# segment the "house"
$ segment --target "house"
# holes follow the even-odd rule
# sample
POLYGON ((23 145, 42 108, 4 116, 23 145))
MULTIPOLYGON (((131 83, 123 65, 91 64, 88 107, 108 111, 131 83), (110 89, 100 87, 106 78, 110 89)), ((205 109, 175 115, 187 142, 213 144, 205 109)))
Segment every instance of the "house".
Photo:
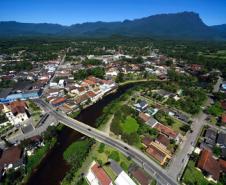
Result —
POLYGON ((114 180, 115 185, 136 185, 136 183, 127 175, 129 174, 127 174, 123 171, 122 171, 115 180, 115 182, 114 180))
POLYGON ((151 181, 151 180, 150 176, 146 173, 141 168, 137 167, 131 171, 131 175, 135 178, 136 182, 140 185, 149 185, 151 181))
POLYGON ((217 145, 221 147, 222 148, 226 148, 226 134, 221 132, 221 133, 218 134, 217 143, 217 145))
POLYGON ((90 169, 89 170, 86 176, 86 178, 90 185, 113 185, 112 181, 109 176, 108 176, 104 170, 98 163, 94 162, 93 162, 90 169))
POLYGON ((169 138, 162 134, 158 134, 160 135, 156 138, 155 142, 159 144, 164 148, 165 148, 165 149, 169 146, 170 142, 169 138))
POLYGON ((219 159, 220 169, 221 167, 221 172, 226 173, 226 161, 221 159, 219 159))
POLYGON ((19 166, 23 165, 23 157, 24 157, 22 149, 18 146, 13 146, 3 151, 1 155, 0 153, 0 168, 4 168, 6 169, 14 167, 13 168, 21 167, 19 166))
POLYGON ((17 101, 9 103, 8 105, 3 105, 4 107, 3 112, 11 123, 12 125, 16 125, 20 124, 26 120, 28 120, 30 116, 28 109, 28 107, 25 101, 17 100, 17 101))
POLYGON ((84 94, 80 96, 75 99, 75 103, 80 105, 84 104, 89 100, 89 96, 86 94, 84 94))
POLYGON ((137 110, 140 112, 145 110, 148 106, 147 102, 144 100, 140 101, 138 103, 134 104, 134 106, 136 109, 137 110))
POLYGON ((92 91, 89 91, 86 93, 88 97, 89 97, 92 102, 96 102, 98 100, 98 96, 92 91))
POLYGON ((177 141, 178 143, 179 139, 179 134, 172 129, 160 123, 156 123, 153 127, 154 129, 155 127, 158 131, 171 139, 173 139, 177 141))
POLYGON ((151 116, 150 118, 146 123, 148 126, 153 127, 154 125, 158 123, 158 121, 151 116))
POLYGON ((148 122, 149 118, 150 120, 150 115, 146 114, 142 112, 139 112, 139 117, 144 123, 148 122))
POLYGON ((217 130, 216 130, 212 128, 208 128, 205 133, 204 139, 204 143, 210 148, 212 148, 216 145, 217 135, 218 135, 217 130))
POLYGON ((161 147, 158 143, 152 142, 151 143, 147 149, 146 148, 146 152, 160 163, 160 165, 164 165, 166 163, 171 159, 171 153, 167 150, 161 147))
POLYGON ((117 68, 110 68, 106 71, 105 75, 108 76, 110 76, 114 77, 118 75, 119 72, 117 68))
POLYGON ((60 88, 64 88, 66 83, 65 80, 61 79, 60 81, 59 79, 58 85, 60 88))
POLYGON ((146 136, 142 138, 142 144, 146 147, 148 147, 151 143, 153 140, 154 139, 149 138, 151 137, 146 136))
POLYGON ((213 158, 213 155, 211 151, 209 150, 204 149, 201 153, 201 155, 199 159, 197 167, 207 174, 208 176, 214 180, 218 181, 220 176, 220 166, 217 160, 213 158))
POLYGON ((64 97, 61 97, 57 98, 51 101, 51 104, 55 107, 59 106, 65 103, 66 102, 66 98, 64 97))

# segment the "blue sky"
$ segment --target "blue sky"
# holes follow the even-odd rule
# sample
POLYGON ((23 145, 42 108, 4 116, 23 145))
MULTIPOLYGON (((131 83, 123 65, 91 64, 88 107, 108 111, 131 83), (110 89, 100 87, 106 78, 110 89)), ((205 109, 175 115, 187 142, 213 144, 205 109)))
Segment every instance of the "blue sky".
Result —
POLYGON ((65 25, 70 25, 76 23, 99 21, 121 21, 125 19, 132 19, 162 13, 169 13, 185 11, 194 11, 200 14, 200 16, 205 23, 209 25, 221 24, 226 23, 226 0, 0 0, 0 21, 11 21, 13 20, 21 22, 31 22, 38 23, 42 22, 53 23, 57 23, 65 25))

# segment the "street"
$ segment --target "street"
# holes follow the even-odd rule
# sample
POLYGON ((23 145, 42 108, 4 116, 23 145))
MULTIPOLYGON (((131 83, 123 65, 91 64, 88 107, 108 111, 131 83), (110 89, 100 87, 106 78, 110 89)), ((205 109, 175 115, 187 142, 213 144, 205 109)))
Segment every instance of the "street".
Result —
POLYGON ((85 135, 95 139, 100 142, 104 143, 111 146, 115 148, 126 155, 127 156, 131 157, 136 163, 142 167, 153 177, 157 180, 158 184, 165 185, 176 185, 178 184, 171 176, 166 173, 166 171, 153 161, 145 154, 137 149, 121 141, 114 138, 109 137, 108 135, 99 130, 73 119, 68 117, 62 113, 56 111, 47 103, 40 99, 41 100, 37 100, 37 104, 38 103, 47 109, 49 109, 49 113, 57 120, 63 124, 71 128, 84 134, 85 135))
POLYGON ((172 160, 168 169, 167 168, 167 173, 175 179, 179 179, 182 174, 184 169, 186 166, 189 159, 189 155, 191 154, 193 150, 197 139, 200 133, 203 126, 204 126, 205 120, 207 116, 203 113, 199 113, 193 120, 193 123, 191 128, 193 131, 192 133, 188 132, 186 135, 186 139, 179 147, 178 152, 172 160))

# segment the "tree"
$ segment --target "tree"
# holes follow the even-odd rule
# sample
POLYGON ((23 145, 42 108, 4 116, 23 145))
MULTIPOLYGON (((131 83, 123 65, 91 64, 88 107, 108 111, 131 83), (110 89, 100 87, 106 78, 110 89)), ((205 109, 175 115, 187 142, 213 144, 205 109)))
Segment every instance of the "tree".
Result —
POLYGON ((116 151, 112 151, 110 155, 109 154, 109 158, 110 158, 118 162, 120 161, 120 157, 118 152, 116 151))
POLYGON ((189 131, 191 128, 191 126, 186 124, 184 124, 184 125, 180 127, 180 131, 181 130, 185 132, 189 131))
POLYGON ((216 145, 213 149, 213 154, 217 156, 218 158, 221 154, 221 148, 217 146, 216 145))
POLYGON ((166 117, 166 123, 171 126, 172 124, 173 126, 174 122, 170 117, 166 117))
POLYGON ((124 74, 121 72, 119 72, 118 76, 116 78, 116 83, 123 82, 124 78, 124 74))
POLYGON ((105 144, 101 143, 98 150, 99 153, 103 153, 105 148, 105 144))
POLYGON ((223 112, 223 110, 219 102, 218 102, 214 104, 207 109, 207 111, 208 113, 213 115, 216 116, 220 116, 223 112))

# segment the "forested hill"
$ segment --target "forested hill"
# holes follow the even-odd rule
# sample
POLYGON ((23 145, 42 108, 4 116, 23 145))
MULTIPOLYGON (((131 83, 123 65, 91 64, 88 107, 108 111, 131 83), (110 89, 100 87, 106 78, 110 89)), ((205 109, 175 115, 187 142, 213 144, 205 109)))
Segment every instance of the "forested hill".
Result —
POLYGON ((76 24, 69 26, 64 26, 57 24, 51 24, 43 23, 39 24, 29 23, 21 23, 12 21, 8 22, 0 22, 0 37, 21 36, 49 36, 58 36, 81 37, 108 37, 114 35, 118 35, 136 37, 149 37, 162 38, 173 39, 212 40, 226 40, 226 30, 225 25, 211 26, 207 26, 201 19, 197 13, 191 12, 181 12, 183 13, 165 14, 161 14, 138 19, 132 20, 126 20, 122 22, 96 22, 90 23, 76 24))

